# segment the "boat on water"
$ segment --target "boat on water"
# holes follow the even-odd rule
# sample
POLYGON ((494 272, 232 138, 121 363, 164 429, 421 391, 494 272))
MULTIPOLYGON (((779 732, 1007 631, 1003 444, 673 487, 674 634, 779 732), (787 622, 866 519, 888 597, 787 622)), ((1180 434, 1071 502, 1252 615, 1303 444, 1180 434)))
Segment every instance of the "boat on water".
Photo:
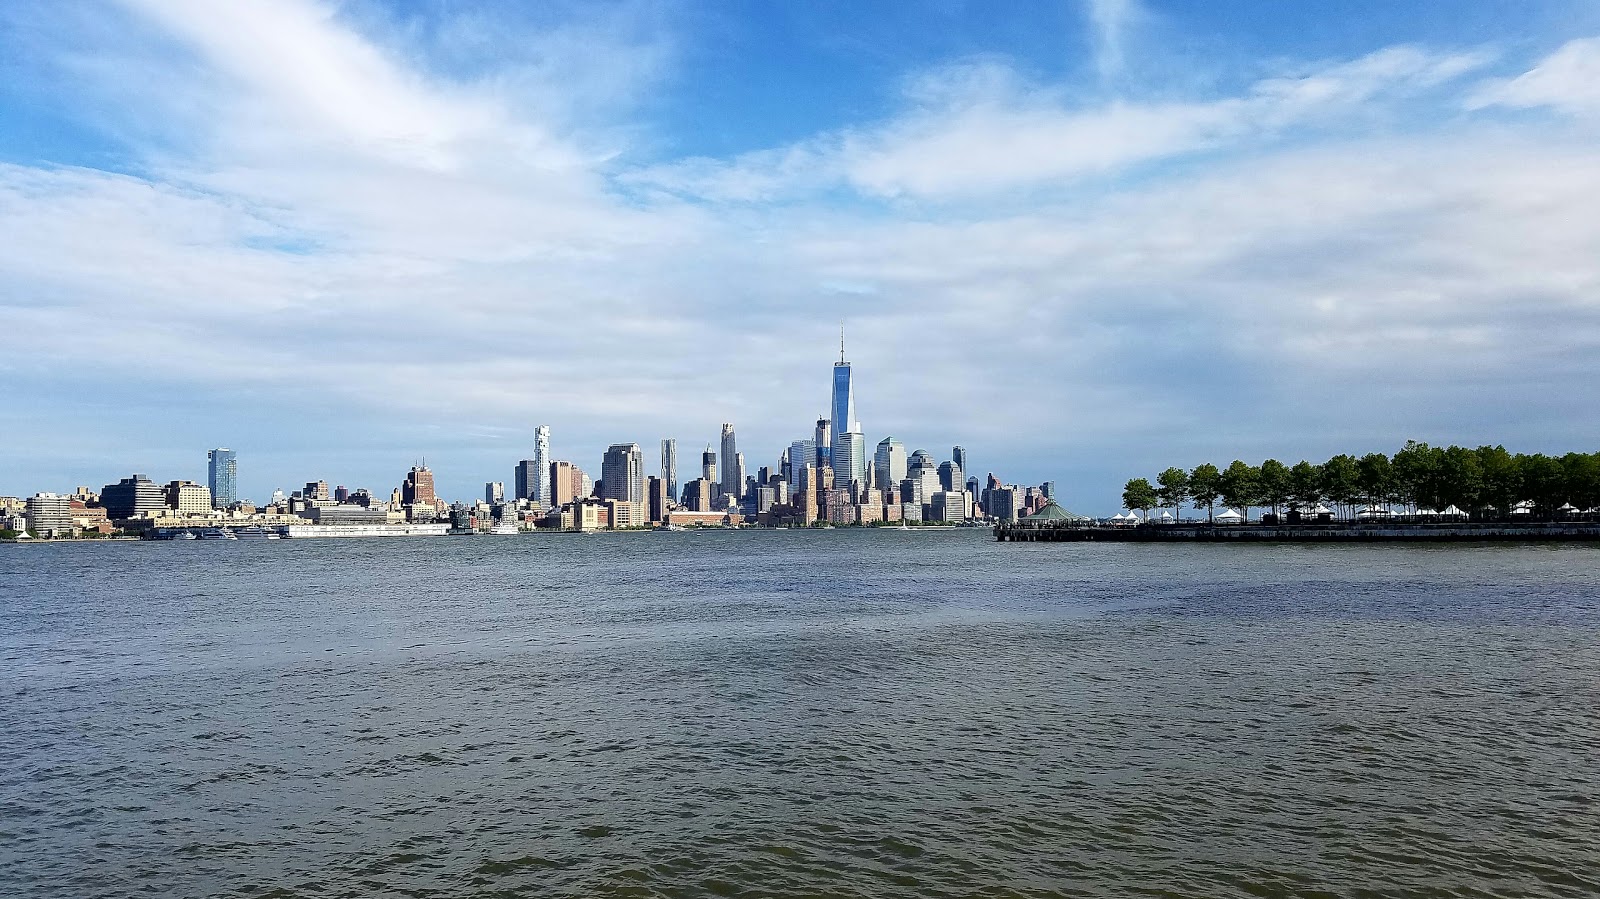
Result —
POLYGON ((184 530, 177 534, 173 539, 184 540, 193 540, 198 539, 197 535, 192 531, 184 530))
POLYGON ((274 540, 281 539, 280 533, 260 526, 247 526, 235 530, 236 539, 251 540, 274 540))
POLYGON ((232 531, 226 528, 217 527, 202 529, 196 539, 205 540, 237 540, 238 538, 232 531))
POLYGON ((502 522, 493 527, 488 533, 491 535, 504 536, 517 536, 521 531, 515 522, 502 522))

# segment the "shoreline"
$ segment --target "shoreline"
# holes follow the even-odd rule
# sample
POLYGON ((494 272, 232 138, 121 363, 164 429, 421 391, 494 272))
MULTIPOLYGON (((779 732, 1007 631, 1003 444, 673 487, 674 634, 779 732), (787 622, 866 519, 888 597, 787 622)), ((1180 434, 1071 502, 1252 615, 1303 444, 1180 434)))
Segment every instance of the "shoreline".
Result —
POLYGON ((1403 523, 1353 523, 1270 525, 1253 524, 1219 525, 1209 523, 1141 525, 1133 527, 1087 526, 1029 527, 1023 524, 1002 524, 993 529, 996 542, 1130 542, 1153 543, 1316 543, 1519 542, 1600 543, 1600 522, 1403 523))

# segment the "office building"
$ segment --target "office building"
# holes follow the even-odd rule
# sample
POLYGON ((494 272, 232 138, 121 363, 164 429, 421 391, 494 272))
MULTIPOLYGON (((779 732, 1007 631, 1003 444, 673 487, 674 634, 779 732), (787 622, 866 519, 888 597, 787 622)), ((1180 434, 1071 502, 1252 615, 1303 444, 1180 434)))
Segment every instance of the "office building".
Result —
POLYGON ((142 474, 135 474, 114 484, 106 485, 101 492, 101 505, 105 508, 110 519, 117 520, 148 516, 160 512, 166 508, 166 491, 142 474))
POLYGON ((503 504, 505 500, 504 493, 504 482, 486 482, 485 487, 485 502, 494 505, 498 505, 503 504))
POLYGON ((723 423, 721 429, 721 440, 720 444, 722 473, 721 488, 723 494, 731 496, 736 500, 743 496, 743 476, 738 459, 734 426, 730 423, 723 423))
POLYGON ((665 521, 666 515, 672 505, 672 494, 668 488, 666 479, 662 477, 651 477, 646 480, 647 513, 648 519, 651 523, 658 524, 665 521))
POLYGON ((25 509, 26 528, 41 537, 70 536, 73 530, 71 501, 69 497, 51 492, 41 492, 26 500, 25 509))
POLYGON ((676 458, 676 440, 671 438, 661 440, 661 466, 660 477, 663 482, 667 495, 672 498, 677 495, 678 486, 676 458))
POLYGON ((797 483, 799 479, 799 472, 807 465, 816 464, 816 446, 814 437, 793 442, 788 449, 784 472, 784 478, 792 483, 797 483))
POLYGON ((887 437, 878 444, 874 457, 874 470, 873 483, 881 489, 896 487, 907 475, 907 454, 903 443, 892 437, 887 437))
POLYGON ((960 470, 964 472, 969 471, 967 463, 967 455, 965 449, 961 446, 957 445, 952 448, 952 454, 951 459, 960 470))
POLYGON ((185 480, 174 480, 165 487, 165 507, 184 515, 205 515, 213 510, 212 498, 209 489, 201 485, 185 480))
POLYGON ((842 433, 835 433, 834 438, 832 465, 836 483, 844 487, 857 483, 866 484, 869 476, 869 469, 864 435, 857 430, 853 429, 842 433))
POLYGON ((424 465, 418 465, 410 469, 402 486, 402 503, 407 506, 425 505, 436 509, 437 505, 432 472, 424 465))
POLYGON ((215 508, 224 509, 231 507, 237 502, 237 454, 229 448, 217 448, 208 452, 208 486, 215 508))
POLYGON ((603 457, 601 481, 602 485, 601 498, 639 505, 645 502, 642 449, 635 443, 610 445, 603 457))
POLYGON ((529 501, 535 508, 544 508, 544 503, 534 500, 534 494, 541 481, 541 473, 545 484, 549 483, 549 476, 548 466, 542 465, 535 460, 529 459, 519 461, 514 470, 514 495, 516 499, 529 501))
POLYGON ((702 473, 701 477, 703 480, 717 482, 717 455, 708 444, 702 455, 702 473))
POLYGON ((831 467, 832 429, 831 421, 826 418, 819 418, 816 423, 813 442, 813 448, 815 456, 815 464, 819 467, 831 467))
POLYGON ((536 507, 543 507, 555 503, 552 497, 553 485, 549 472, 549 467, 553 461, 550 457, 550 428, 544 424, 535 428, 535 444, 530 473, 534 476, 525 498, 530 499, 536 507))
POLYGON ((945 491, 964 491, 966 482, 962 469, 954 462, 944 462, 939 465, 937 470, 941 489, 945 491))
POLYGON ((332 502, 332 496, 327 482, 322 481, 307 482, 302 493, 305 499, 311 502, 332 502))
POLYGON ((550 463, 547 483, 550 491, 549 502, 553 508, 558 509, 586 495, 583 486, 586 477, 581 470, 571 462, 558 460, 550 463))

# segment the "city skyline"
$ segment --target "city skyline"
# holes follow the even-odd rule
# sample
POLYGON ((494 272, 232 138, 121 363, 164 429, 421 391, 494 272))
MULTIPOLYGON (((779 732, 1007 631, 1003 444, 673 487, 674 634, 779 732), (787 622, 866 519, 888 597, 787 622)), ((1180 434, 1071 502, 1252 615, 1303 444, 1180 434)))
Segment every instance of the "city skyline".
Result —
POLYGON ((0 115, 0 326, 29 337, 0 351, 1 493, 92 483, 137 470, 207 483, 203 451, 225 445, 240 454, 239 495, 258 497, 317 473, 350 484, 384 484, 425 453, 449 496, 471 497, 530 455, 532 421, 553 425, 562 457, 597 461, 611 443, 675 435, 693 452, 733 421, 750 466, 807 433, 797 424, 831 412, 812 375, 845 319, 852 366, 873 373, 863 456, 886 434, 939 454, 959 441, 983 470, 1072 486, 1074 506, 1110 511, 1129 473, 1220 456, 1307 458, 1418 441, 1503 442, 1532 453, 1596 443, 1591 383, 1600 375, 1600 175, 1600 8, 1591 2, 1420 4, 1352 0, 1334 17, 1294 4, 1135 0, 912 8, 883 3, 719 10, 692 2, 537 6, 470 0, 458 4, 20 0, 0 10, 0 46, 9 62, 0 115))

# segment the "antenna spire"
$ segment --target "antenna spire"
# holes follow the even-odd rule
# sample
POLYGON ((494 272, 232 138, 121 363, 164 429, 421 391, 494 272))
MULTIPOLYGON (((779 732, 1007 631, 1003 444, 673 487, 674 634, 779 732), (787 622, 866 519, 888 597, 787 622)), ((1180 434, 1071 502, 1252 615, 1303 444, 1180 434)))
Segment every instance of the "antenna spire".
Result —
POLYGON ((846 361, 845 354, 845 343, 844 322, 841 320, 840 333, 840 341, 841 355, 840 362, 843 363, 846 361))

